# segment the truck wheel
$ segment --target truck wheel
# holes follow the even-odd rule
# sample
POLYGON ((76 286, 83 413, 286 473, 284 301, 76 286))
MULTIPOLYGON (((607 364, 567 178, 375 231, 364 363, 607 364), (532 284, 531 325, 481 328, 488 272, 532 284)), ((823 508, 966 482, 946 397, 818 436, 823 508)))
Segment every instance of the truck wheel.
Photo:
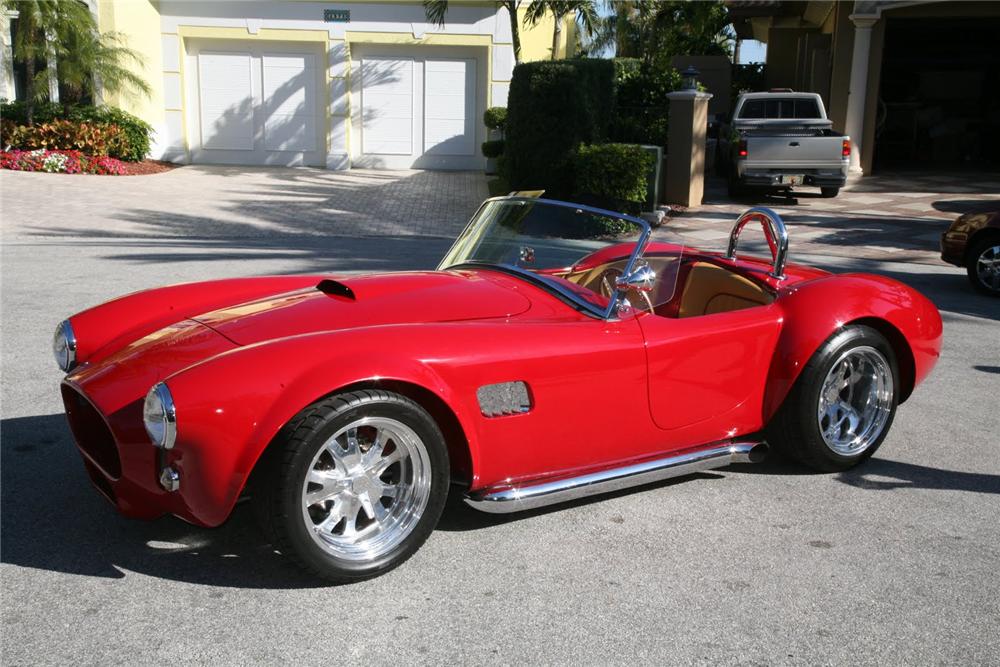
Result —
POLYGON ((879 332, 867 326, 853 325, 839 330, 824 343, 807 364, 767 429, 765 438, 779 451, 817 471, 830 472, 846 470, 869 458, 883 442, 893 421, 898 399, 899 376, 897 362, 891 346, 879 332))
POLYGON ((449 465, 445 441, 433 418, 414 401, 392 392, 373 390, 336 394, 307 407, 284 428, 272 448, 255 502, 261 503, 258 511, 276 548, 311 573, 335 583, 347 583, 383 574, 407 560, 425 541, 437 523, 447 496, 449 484, 449 465))
POLYGON ((1000 237, 984 238, 974 245, 969 253, 966 267, 969 280, 973 287, 982 293, 994 296, 1000 296, 1000 237))
POLYGON ((824 198, 835 198, 839 194, 840 188, 836 187, 821 187, 821 196, 824 198))

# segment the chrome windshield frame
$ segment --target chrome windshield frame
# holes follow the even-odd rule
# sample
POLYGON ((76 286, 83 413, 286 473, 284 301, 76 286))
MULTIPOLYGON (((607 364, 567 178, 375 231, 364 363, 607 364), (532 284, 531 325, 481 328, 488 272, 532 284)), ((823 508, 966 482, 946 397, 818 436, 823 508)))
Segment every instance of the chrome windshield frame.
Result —
MULTIPOLYGON (((640 228, 640 235, 623 271, 623 275, 629 275, 647 248, 651 233, 651 227, 645 220, 621 213, 586 205, 550 199, 511 195, 487 198, 483 202, 457 237, 456 241, 465 235, 487 205, 493 202, 515 202, 535 204, 553 205, 598 215, 607 216, 626 221, 636 225, 640 228)), ((607 306, 603 311, 575 294, 569 290, 558 289, 555 284, 544 279, 541 275, 515 266, 470 260, 447 266, 439 264, 436 270, 442 271, 463 266, 485 268, 494 268, 511 274, 528 277, 535 284, 544 285, 556 291, 559 298, 568 298, 582 311, 605 320, 618 320, 619 306, 625 297, 625 291, 616 288, 607 306)))

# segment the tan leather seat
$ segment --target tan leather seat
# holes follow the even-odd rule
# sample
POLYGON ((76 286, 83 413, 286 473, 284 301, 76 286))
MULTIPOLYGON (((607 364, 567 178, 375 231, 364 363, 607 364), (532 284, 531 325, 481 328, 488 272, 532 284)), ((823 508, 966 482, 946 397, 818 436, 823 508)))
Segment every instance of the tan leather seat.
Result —
POLYGON ((696 262, 691 267, 686 279, 678 313, 679 318, 705 315, 742 309, 770 303, 773 299, 762 287, 747 279, 724 268, 705 262, 696 262))

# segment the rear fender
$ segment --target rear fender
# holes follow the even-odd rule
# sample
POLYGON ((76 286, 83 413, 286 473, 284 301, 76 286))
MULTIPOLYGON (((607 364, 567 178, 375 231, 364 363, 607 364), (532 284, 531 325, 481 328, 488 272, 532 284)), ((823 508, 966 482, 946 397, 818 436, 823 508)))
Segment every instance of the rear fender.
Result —
POLYGON ((69 318, 77 341, 77 363, 98 360, 129 343, 181 320, 219 308, 273 295, 313 286, 321 280, 322 276, 275 276, 269 277, 240 278, 181 284, 137 292, 120 297, 76 314, 69 318))
POLYGON ((841 274, 794 285, 780 292, 777 302, 783 311, 783 325, 771 364, 763 408, 764 423, 768 422, 780 406, 810 359, 827 339, 844 326, 854 323, 867 324, 881 330, 893 345, 900 363, 903 387, 900 396, 902 401, 929 374, 941 353, 942 323, 938 308, 919 292, 895 280, 869 274, 841 274))
MULTIPOLYGON (((400 383, 420 387, 441 399, 455 414, 468 444, 472 470, 476 470, 478 459, 473 426, 466 409, 431 364, 406 350, 407 335, 398 325, 300 336, 239 348, 192 367, 166 379, 177 408, 177 445, 168 455, 181 474, 184 499, 192 515, 207 526, 219 525, 229 514, 259 458, 281 429, 306 406, 347 386, 400 383)), ((433 335, 425 325, 420 335, 433 335)))

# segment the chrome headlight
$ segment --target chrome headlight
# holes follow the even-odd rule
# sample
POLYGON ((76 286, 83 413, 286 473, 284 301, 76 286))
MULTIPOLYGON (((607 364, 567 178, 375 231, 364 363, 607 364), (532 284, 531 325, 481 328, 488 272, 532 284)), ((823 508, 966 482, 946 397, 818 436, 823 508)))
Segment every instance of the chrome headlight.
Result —
POLYGON ((154 446, 165 449, 173 448, 176 437, 176 413, 174 403, 167 386, 162 382, 153 386, 147 394, 144 402, 143 413, 143 420, 145 428, 154 446))
POLYGON ((53 353, 57 364, 63 372, 69 372, 76 364, 76 358, 77 342, 71 325, 68 320, 64 320, 57 327, 54 334, 53 343, 53 353))

